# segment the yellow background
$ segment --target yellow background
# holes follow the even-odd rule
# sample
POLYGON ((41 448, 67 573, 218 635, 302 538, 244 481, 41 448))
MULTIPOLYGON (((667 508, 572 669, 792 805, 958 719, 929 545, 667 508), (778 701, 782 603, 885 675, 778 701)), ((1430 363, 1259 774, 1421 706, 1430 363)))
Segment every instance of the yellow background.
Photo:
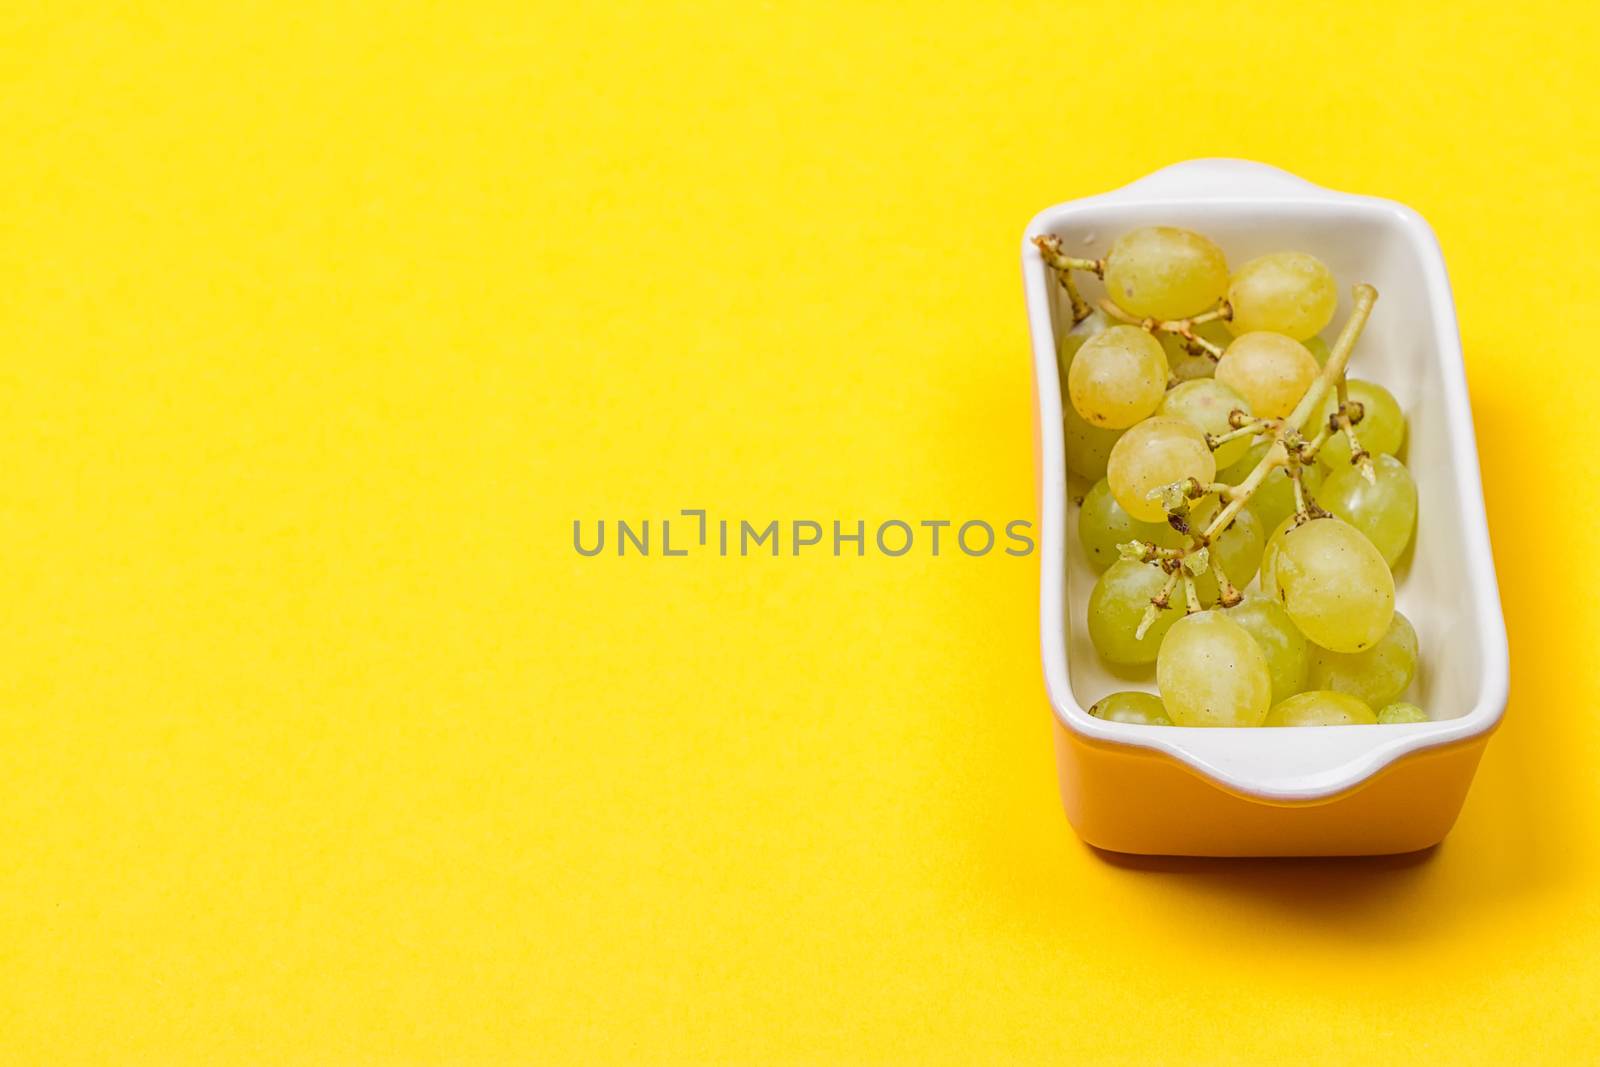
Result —
POLYGON ((1600 759, 1595 548, 1600 146, 1593 110, 1597 16, 1577 4, 1096 4, 864 6, 216 5, 9 5, 0 25, 0 1060, 9 1063, 666 1063, 1573 1062, 1600 1056, 1600 759), (583 559, 570 548, 573 518, 656 518, 698 505, 732 518, 1030 518, 1030 395, 1016 245, 1033 211, 1201 155, 1239 155, 1416 205, 1438 229, 1456 287, 1513 658, 1512 706, 1452 837, 1423 859, 1353 862, 1128 862, 1088 852, 1059 812, 1036 649, 1035 558, 583 559))

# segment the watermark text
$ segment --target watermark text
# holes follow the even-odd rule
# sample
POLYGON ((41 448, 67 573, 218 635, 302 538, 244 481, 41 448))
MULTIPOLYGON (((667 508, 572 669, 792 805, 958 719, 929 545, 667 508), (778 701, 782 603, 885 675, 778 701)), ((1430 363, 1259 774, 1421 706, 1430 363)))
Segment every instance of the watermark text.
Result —
POLYGON ((982 519, 889 519, 871 522, 865 519, 780 519, 712 518, 704 508, 685 508, 675 516, 658 518, 572 520, 572 548, 583 557, 622 556, 677 558, 694 554, 727 557, 826 555, 863 557, 874 555, 896 558, 909 555, 985 557, 991 554, 1024 557, 1035 551, 1031 520, 1016 519, 994 524, 982 519))

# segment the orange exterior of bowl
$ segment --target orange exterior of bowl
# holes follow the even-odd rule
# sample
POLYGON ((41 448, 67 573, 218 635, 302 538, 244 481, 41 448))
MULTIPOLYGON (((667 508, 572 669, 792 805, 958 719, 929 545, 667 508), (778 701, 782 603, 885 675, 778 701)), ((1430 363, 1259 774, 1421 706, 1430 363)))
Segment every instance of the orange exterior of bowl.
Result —
POLYGON ((1489 735, 1484 733, 1461 743, 1423 750, 1401 758, 1342 794, 1315 802, 1281 803, 1231 792, 1172 757, 1147 749, 1089 740, 1069 730, 1052 714, 1061 795, 1068 819, 1084 842, 1105 850, 1132 854, 1206 856, 1319 856, 1393 854, 1421 850, 1441 842, 1457 818, 1489 735))

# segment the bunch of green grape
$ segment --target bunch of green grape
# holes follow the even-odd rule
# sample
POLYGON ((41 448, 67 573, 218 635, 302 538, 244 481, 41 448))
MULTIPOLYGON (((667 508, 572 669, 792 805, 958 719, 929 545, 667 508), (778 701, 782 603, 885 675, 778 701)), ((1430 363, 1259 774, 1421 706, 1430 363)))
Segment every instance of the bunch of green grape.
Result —
POLYGON ((1097 717, 1129 723, 1192 726, 1295 726, 1423 722, 1428 718, 1415 704, 1399 702, 1418 671, 1418 636, 1396 607, 1393 570, 1408 550, 1417 523, 1418 489, 1402 458, 1406 425, 1402 408, 1382 385, 1358 379, 1329 380, 1319 411, 1294 413, 1330 361, 1330 346, 1319 336, 1335 315, 1338 291, 1331 271, 1312 254, 1292 250, 1261 256, 1231 272, 1221 248, 1199 233, 1172 227, 1143 227, 1120 236, 1102 260, 1072 262, 1103 277, 1107 299, 1091 310, 1063 277, 1082 318, 1061 341, 1068 469, 1090 483, 1078 512, 1078 536, 1099 577, 1088 601, 1087 629, 1099 654, 1123 673, 1154 665, 1158 693, 1114 692, 1089 709, 1097 717), (1207 539, 1203 533, 1275 446, 1292 460, 1264 472, 1225 527, 1207 539))

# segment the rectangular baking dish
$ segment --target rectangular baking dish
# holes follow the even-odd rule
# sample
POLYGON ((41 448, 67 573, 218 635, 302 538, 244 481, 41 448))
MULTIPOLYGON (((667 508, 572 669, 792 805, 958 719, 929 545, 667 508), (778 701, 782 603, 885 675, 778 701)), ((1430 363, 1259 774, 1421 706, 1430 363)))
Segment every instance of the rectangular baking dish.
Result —
MULTIPOLYGON (((1276 168, 1240 160, 1208 159, 1172 165, 1118 190, 1049 207, 1031 220, 1023 236, 1022 263, 1033 358, 1040 527, 1040 634, 1046 692, 1053 715, 1061 794, 1071 825, 1092 846, 1127 853, 1218 856, 1386 854, 1417 850, 1440 842, 1456 819, 1486 742, 1505 711, 1508 689, 1508 649, 1487 530, 1478 462, 1453 301, 1439 246, 1429 226, 1415 211, 1392 201, 1325 190, 1276 168), (1069 254, 1096 258, 1121 231, 1150 223, 1198 229, 1220 243, 1233 266, 1270 251, 1298 248, 1323 258, 1339 281, 1342 302, 1325 336, 1333 337, 1348 313, 1351 287, 1362 280, 1378 287, 1379 300, 1350 365, 1350 376, 1376 380, 1395 393, 1409 419, 1404 457, 1419 486, 1419 522, 1414 547, 1396 570, 1398 604, 1418 629, 1422 666, 1409 694, 1434 720, 1421 724, 1320 728, 1210 729, 1142 726, 1098 720, 1084 709, 1120 688, 1154 690, 1153 673, 1112 673, 1093 650, 1083 619, 1095 577, 1077 540, 1075 504, 1087 485, 1067 485, 1057 345, 1072 322, 1065 297, 1030 239, 1039 234, 1059 234, 1069 254)), ((1091 274, 1077 275, 1090 301, 1104 294, 1091 274)))

